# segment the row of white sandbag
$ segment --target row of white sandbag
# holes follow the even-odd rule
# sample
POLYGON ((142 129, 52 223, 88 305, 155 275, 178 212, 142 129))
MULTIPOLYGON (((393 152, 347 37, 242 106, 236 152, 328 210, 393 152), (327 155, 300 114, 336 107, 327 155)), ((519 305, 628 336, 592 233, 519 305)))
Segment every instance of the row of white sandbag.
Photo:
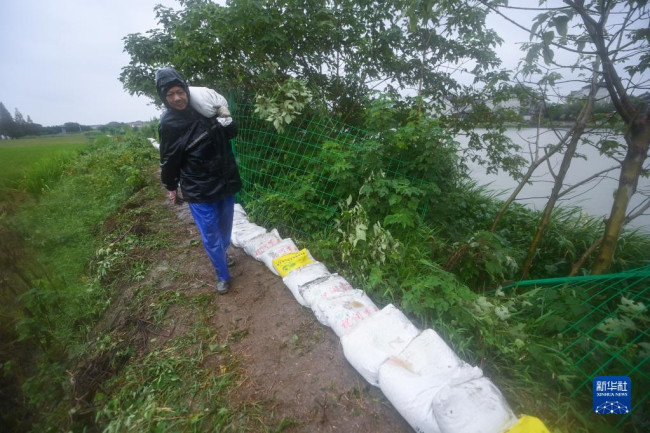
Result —
MULTIPOLYGON (((421 331, 400 311, 391 304, 380 310, 362 290, 355 289, 340 275, 330 273, 325 265, 310 258, 307 264, 293 269, 283 278, 283 282, 300 304, 311 309, 320 323, 331 328, 339 336, 346 359, 369 383, 380 388, 386 397, 417 433, 502 433, 518 421, 498 389, 482 372, 480 368, 471 366, 460 359, 435 331, 428 329, 421 331)), ((272 273, 281 275, 275 265, 281 257, 298 253, 299 249, 291 239, 282 239, 275 229, 270 231, 249 221, 243 208, 237 203, 233 223, 232 244, 266 265, 272 273)))

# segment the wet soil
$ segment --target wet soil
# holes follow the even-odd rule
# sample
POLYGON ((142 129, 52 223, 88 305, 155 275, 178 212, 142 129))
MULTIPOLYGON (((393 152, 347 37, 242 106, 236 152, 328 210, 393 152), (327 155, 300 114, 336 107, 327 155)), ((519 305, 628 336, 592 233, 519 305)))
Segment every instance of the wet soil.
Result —
MULTIPOLYGON (((211 325, 230 342, 230 347, 240 361, 241 383, 236 388, 232 397, 234 405, 250 402, 262 403, 275 419, 291 419, 297 422, 282 431, 288 432, 323 432, 390 433, 413 432, 411 428, 385 398, 379 389, 367 383, 344 358, 339 336, 316 320, 311 310, 300 305, 283 283, 282 279, 239 248, 231 247, 229 252, 236 262, 231 271, 233 278, 230 292, 224 295, 216 294, 214 271, 199 240, 199 235, 186 204, 177 205, 165 204, 179 218, 174 235, 176 239, 178 263, 182 263, 184 273, 191 275, 199 284, 190 285, 186 290, 202 293, 214 293, 210 307, 213 311, 210 321, 211 325)), ((180 309, 168 313, 178 315, 175 322, 189 327, 192 315, 180 309)), ((170 266, 169 262, 152 266, 170 266)))

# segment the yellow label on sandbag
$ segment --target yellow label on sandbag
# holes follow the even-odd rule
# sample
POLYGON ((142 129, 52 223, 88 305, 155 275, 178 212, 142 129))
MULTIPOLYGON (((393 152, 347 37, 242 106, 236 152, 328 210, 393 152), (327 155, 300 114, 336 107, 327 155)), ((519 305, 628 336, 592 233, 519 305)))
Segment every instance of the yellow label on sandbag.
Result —
POLYGON ((544 425, 542 421, 535 417, 527 415, 523 415, 516 424, 511 427, 506 433, 550 433, 546 426, 544 425))
POLYGON ((292 271, 310 263, 314 263, 307 249, 299 250, 301 251, 286 254, 273 260, 272 263, 277 272, 283 277, 287 276, 292 271))

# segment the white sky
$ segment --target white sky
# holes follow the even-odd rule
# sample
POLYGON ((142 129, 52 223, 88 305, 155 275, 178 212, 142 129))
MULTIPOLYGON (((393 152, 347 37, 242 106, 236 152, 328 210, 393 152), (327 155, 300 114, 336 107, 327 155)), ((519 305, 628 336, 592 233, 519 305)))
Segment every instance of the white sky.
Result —
MULTIPOLYGON (((176 0, 0 0, 0 100, 14 117, 16 107, 26 117, 45 126, 58 125, 68 122, 77 122, 85 125, 104 124, 112 121, 127 122, 152 119, 160 114, 147 98, 132 97, 123 88, 118 79, 122 68, 128 64, 129 56, 123 52, 123 38, 130 33, 143 33, 156 27, 154 5, 160 4, 177 9, 181 8, 176 0)), ((527 35, 502 19, 496 18, 491 22, 508 42, 498 51, 509 67, 514 67, 521 55, 516 42, 527 41, 527 35)))
POLYGON ((143 33, 156 27, 154 5, 159 4, 179 9, 178 3, 173 0, 0 0, 0 100, 14 117, 16 107, 25 118, 29 115, 33 122, 47 126, 76 122, 87 125, 104 124, 112 121, 127 122, 140 120, 147 121, 160 114, 147 98, 132 97, 123 88, 118 79, 122 68, 128 64, 129 56, 123 52, 123 37, 131 33, 143 33))

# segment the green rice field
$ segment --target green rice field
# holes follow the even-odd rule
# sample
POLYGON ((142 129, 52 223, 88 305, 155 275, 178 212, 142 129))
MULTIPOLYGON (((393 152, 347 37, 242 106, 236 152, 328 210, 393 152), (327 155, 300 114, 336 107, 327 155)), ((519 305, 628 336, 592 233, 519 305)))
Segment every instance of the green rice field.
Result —
POLYGON ((71 134, 69 135, 51 136, 6 140, 0 141, 0 188, 16 188, 33 167, 52 159, 59 160, 69 154, 87 147, 91 142, 84 134, 71 134))

